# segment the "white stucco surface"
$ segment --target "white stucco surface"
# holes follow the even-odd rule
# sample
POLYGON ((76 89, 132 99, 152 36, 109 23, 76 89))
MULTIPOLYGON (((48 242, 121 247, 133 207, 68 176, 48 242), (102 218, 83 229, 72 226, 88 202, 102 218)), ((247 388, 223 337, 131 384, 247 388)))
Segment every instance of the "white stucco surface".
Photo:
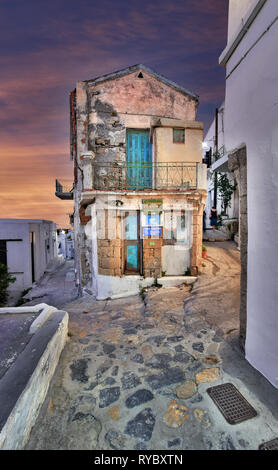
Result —
POLYGON ((240 28, 244 20, 250 9, 254 8, 258 1, 259 0, 230 0, 229 7, 229 13, 228 36, 228 40, 231 40, 240 28))
POLYGON ((278 0, 268 0, 227 65, 227 73, 231 73, 226 82, 225 131, 225 142, 228 151, 232 151, 242 144, 246 144, 247 152, 248 245, 247 325, 246 359, 264 375, 278 389, 278 344, 277 340, 278 328, 277 306, 278 302, 278 265, 277 261, 278 239, 277 234, 278 224, 278 70, 276 61, 278 38, 278 20, 273 24, 241 62, 244 55, 259 37, 270 25, 278 15, 278 0), (237 68, 232 71, 237 64, 237 68))
POLYGON ((25 289, 32 285, 32 271, 30 233, 34 232, 34 280, 38 281, 44 272, 46 267, 53 259, 57 257, 57 245, 56 224, 51 221, 32 219, 0 219, 0 240, 7 240, 6 244, 7 248, 7 264, 9 272, 12 276, 16 277, 16 282, 9 285, 9 291, 21 293, 25 289))

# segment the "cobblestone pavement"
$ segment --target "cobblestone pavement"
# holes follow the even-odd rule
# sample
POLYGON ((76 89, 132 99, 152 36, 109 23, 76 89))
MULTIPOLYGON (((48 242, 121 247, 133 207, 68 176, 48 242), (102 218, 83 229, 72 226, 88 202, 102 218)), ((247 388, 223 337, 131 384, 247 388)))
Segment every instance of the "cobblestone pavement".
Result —
POLYGON ((255 370, 247 363, 237 347, 236 337, 238 325, 237 310, 239 279, 239 260, 237 250, 232 242, 222 243, 220 249, 214 242, 213 247, 208 247, 208 259, 204 261, 204 271, 190 293, 190 286, 170 288, 151 288, 136 296, 117 300, 97 301, 87 298, 78 299, 64 307, 70 315, 70 336, 62 355, 48 394, 26 449, 51 449, 144 450, 195 449, 199 450, 220 449, 257 449, 261 443, 272 439, 278 435, 277 391, 255 370), (258 412, 258 416, 242 423, 232 426, 227 423, 206 392, 208 387, 231 381, 258 412), (223 308, 231 308, 230 313, 223 308))
POLYGON ((78 294, 74 279, 74 260, 67 260, 59 265, 53 263, 52 269, 50 268, 46 271, 40 280, 35 283, 30 291, 24 296, 25 302, 23 306, 36 305, 39 303, 45 303, 59 308, 67 302, 70 302, 77 298, 78 294))

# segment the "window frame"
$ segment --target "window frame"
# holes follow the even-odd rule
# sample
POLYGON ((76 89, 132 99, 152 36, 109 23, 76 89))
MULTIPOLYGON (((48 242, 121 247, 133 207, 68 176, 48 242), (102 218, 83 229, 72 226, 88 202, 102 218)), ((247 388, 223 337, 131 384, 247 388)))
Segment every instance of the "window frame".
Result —
POLYGON ((173 127, 173 143, 176 144, 185 144, 185 128, 183 128, 173 127), (176 141, 175 138, 175 131, 183 131, 183 141, 176 141))

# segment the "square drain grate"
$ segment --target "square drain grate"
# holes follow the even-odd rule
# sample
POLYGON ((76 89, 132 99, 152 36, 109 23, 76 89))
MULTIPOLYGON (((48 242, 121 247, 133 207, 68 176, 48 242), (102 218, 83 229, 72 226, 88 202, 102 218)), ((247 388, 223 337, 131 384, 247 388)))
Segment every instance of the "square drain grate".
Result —
POLYGON ((257 412, 255 410, 247 401, 232 383, 228 383, 215 386, 208 389, 207 388, 207 392, 223 415, 229 424, 236 424, 254 417, 257 416, 257 412))
POLYGON ((278 450, 278 438, 276 438, 272 440, 264 443, 259 446, 259 450, 278 450))

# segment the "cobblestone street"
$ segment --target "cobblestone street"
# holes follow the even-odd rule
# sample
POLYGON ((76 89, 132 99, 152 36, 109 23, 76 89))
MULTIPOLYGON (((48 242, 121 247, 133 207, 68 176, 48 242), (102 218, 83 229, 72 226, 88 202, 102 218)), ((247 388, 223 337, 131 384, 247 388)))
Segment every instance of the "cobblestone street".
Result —
POLYGON ((239 289, 239 254, 233 242, 208 244, 208 256, 204 263, 204 271, 191 291, 191 286, 164 288, 153 287, 142 291, 141 295, 117 300, 95 301, 88 298, 80 298, 64 306, 70 317, 68 342, 63 352, 48 394, 26 449, 121 449, 149 449, 153 450, 178 449, 202 450, 219 449, 257 449, 260 444, 277 436, 278 430, 277 391, 255 370, 246 362, 237 345, 239 289), (257 417, 233 426, 227 423, 206 392, 209 386, 232 382, 257 411, 257 417))

